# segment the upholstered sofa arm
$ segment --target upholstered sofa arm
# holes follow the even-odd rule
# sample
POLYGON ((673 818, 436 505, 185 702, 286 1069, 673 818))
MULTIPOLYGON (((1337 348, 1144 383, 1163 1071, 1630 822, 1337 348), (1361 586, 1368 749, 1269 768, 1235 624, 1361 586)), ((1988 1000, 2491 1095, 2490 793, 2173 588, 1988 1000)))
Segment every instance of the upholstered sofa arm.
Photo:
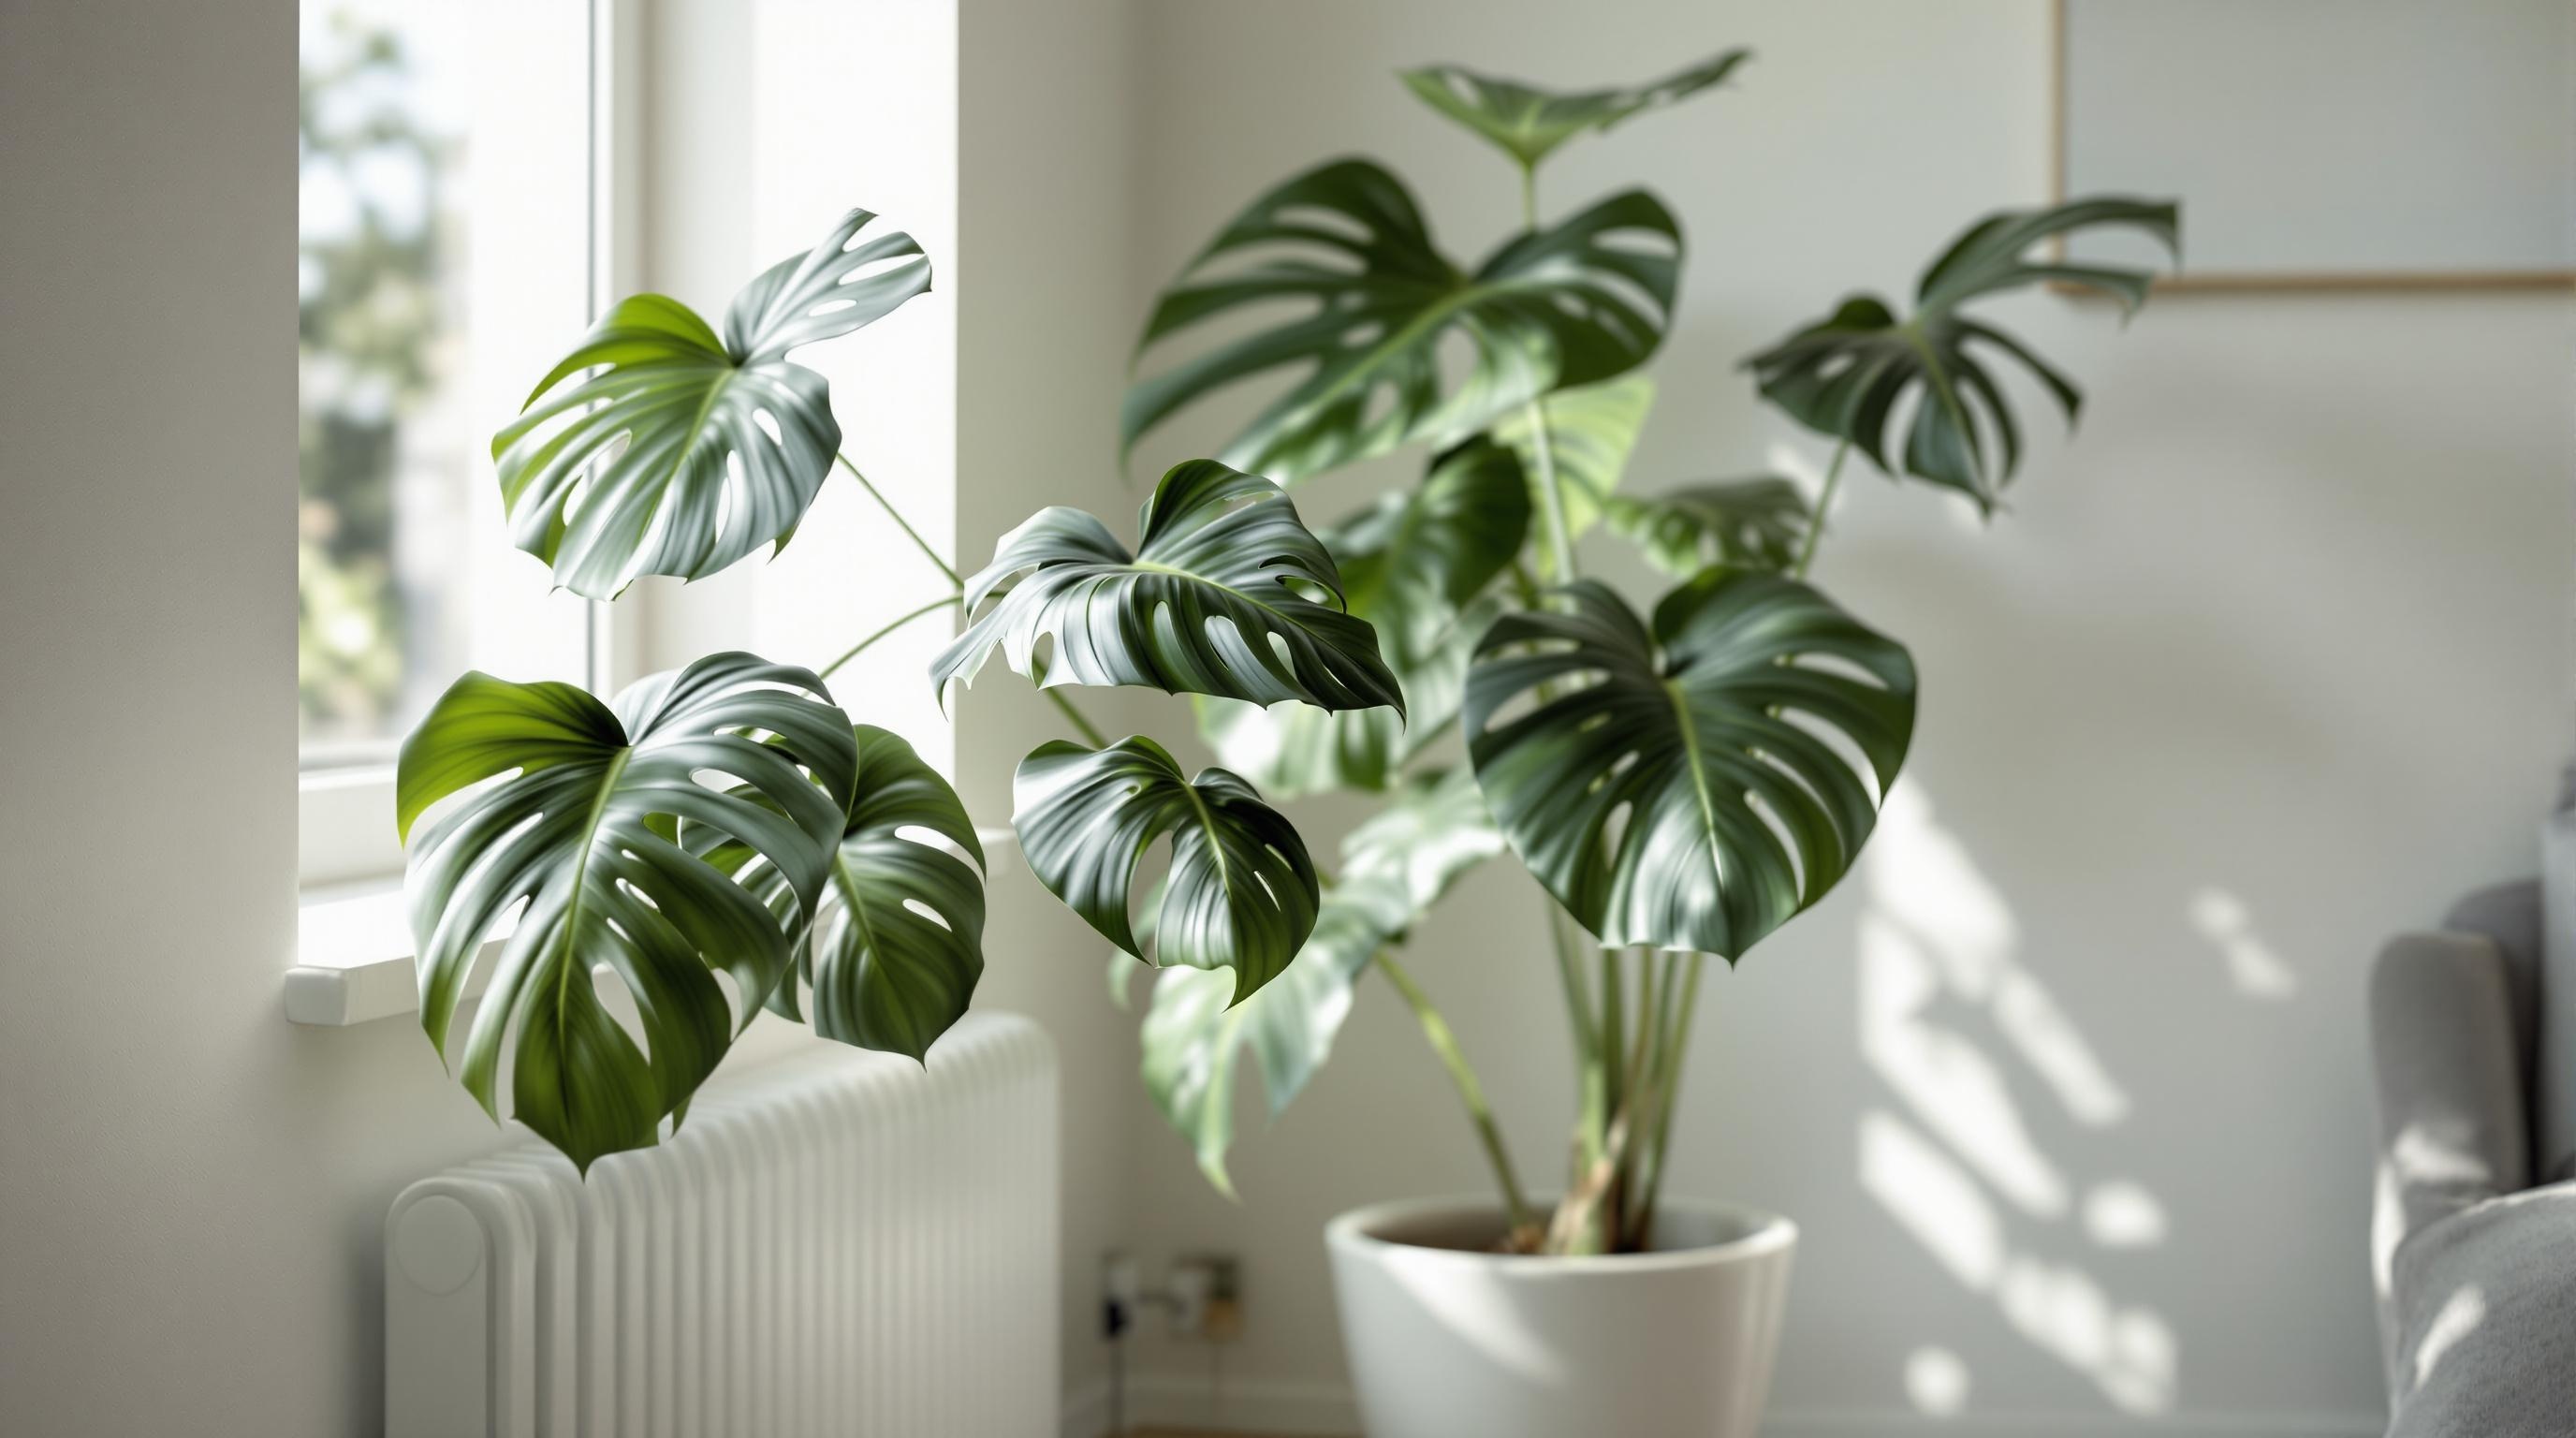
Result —
POLYGON ((2529 1132, 2524 1102, 2511 971, 2497 943, 2486 934, 2442 932, 2400 935, 2385 947, 2374 970, 2369 999, 2379 1121, 2379 1154, 2372 1237, 2373 1263, 2393 1392, 2399 1388, 2397 1366, 2402 1351, 2396 1255, 2403 1244, 2443 1219, 2529 1183, 2529 1132))

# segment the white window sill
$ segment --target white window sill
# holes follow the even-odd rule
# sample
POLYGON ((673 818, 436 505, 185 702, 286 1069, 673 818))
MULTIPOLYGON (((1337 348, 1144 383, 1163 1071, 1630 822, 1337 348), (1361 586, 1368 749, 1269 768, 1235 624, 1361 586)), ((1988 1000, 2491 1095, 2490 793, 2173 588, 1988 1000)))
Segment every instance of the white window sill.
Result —
MULTIPOLYGON (((309 891, 300 905, 297 960, 286 972, 284 995, 286 1017, 293 1023, 318 1026, 347 1026, 417 1012, 419 1005, 412 944, 399 883, 309 891)), ((464 991, 468 1000, 481 994, 494 947, 507 933, 506 921, 498 935, 486 943, 464 991)))

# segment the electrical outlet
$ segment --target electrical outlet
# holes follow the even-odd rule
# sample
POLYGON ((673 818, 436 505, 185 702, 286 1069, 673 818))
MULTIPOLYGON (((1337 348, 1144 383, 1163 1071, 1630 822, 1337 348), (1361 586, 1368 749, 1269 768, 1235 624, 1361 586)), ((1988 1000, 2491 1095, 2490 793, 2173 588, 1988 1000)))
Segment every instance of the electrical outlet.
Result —
POLYGON ((1172 1335, 1214 1342, 1232 1342, 1240 1336, 1242 1319, 1240 1262, 1231 1254, 1201 1253, 1176 1256, 1166 1282, 1171 1301, 1172 1335))

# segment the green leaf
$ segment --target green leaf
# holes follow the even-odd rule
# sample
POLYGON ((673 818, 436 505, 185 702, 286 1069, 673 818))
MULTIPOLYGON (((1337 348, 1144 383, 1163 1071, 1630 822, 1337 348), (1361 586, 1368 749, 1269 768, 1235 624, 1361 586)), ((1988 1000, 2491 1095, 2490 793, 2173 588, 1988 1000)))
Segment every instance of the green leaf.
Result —
POLYGON ((1041 641, 1053 646, 1039 684, 1132 685, 1267 703, 1291 700, 1328 709, 1402 708, 1402 695, 1369 625, 1338 608, 1343 581, 1326 547, 1302 525, 1288 496, 1269 481, 1200 459, 1167 472, 1141 513, 1142 546, 1132 557, 1091 514, 1061 506, 1044 509, 1000 540, 992 564, 967 582, 967 611, 978 616, 932 664, 932 681, 943 693, 952 678, 972 680, 997 645, 1014 671, 1037 676, 1041 641))
POLYGON ((1405 698, 1405 708, 1331 712, 1289 702, 1267 707, 1214 699, 1198 706, 1202 732, 1228 766, 1247 773, 1268 792, 1284 798, 1341 787, 1384 788, 1401 766, 1439 735, 1458 711, 1469 651, 1493 609, 1470 606, 1519 551, 1529 525, 1529 503, 1519 467, 1510 452, 1479 438, 1441 456, 1420 486, 1390 493, 1321 536, 1336 559, 1350 615, 1370 623, 1405 698))
POLYGON ((1373 816, 1352 830, 1340 846, 1343 884, 1384 879, 1399 885, 1416 920, 1431 908, 1463 874, 1502 852, 1506 846, 1472 770, 1464 765, 1412 776, 1373 816))
POLYGON ((1503 150, 1525 169, 1533 168, 1558 146, 1588 130, 1606 131, 1640 112, 1673 104, 1720 83, 1752 53, 1737 47, 1648 84, 1570 93, 1553 92, 1522 82, 1485 75, 1456 65, 1435 65, 1400 72, 1400 78, 1423 101, 1503 150))
POLYGON ((1648 498, 1612 496, 1607 511, 1612 528, 1638 545, 1652 564, 1677 579, 1688 579, 1712 563, 1747 569, 1786 571, 1793 565, 1812 522, 1808 502, 1796 484, 1784 478, 1768 476, 1691 484, 1648 498))
POLYGON ((1401 894, 1392 883, 1338 885, 1323 897, 1313 930, 1297 959, 1276 981, 1239 1003, 1231 1002, 1232 986, 1223 974, 1187 968, 1166 968, 1158 974, 1140 1034, 1143 1084, 1167 1121, 1194 1149, 1201 1171, 1220 1192, 1236 1196, 1224 1159, 1233 1137, 1232 1086, 1240 1058, 1248 1050, 1259 1066, 1273 1117, 1285 1109, 1327 1057, 1352 1001, 1352 985, 1393 931, 1407 921, 1401 894))
POLYGON ((930 288, 930 265, 909 234, 886 230, 865 234, 876 216, 854 208, 809 253, 781 261, 741 290, 728 310, 722 340, 692 309, 669 297, 643 293, 620 302, 534 388, 520 418, 494 436, 493 445, 513 544, 550 564, 556 583, 592 599, 611 599, 641 574, 705 578, 768 543, 783 548, 820 489, 841 441, 823 376, 786 360, 789 349, 856 331, 930 288))
MULTIPOLYGON (((1534 512, 1543 512, 1545 498, 1539 487, 1541 474, 1553 470, 1564 509, 1569 539, 1579 538, 1599 521, 1617 488, 1657 393, 1652 378, 1634 373, 1611 382, 1556 392, 1539 401, 1540 416, 1534 419, 1527 406, 1506 413, 1492 426, 1493 437, 1516 452, 1527 477, 1534 512), (1538 447, 1543 435, 1548 447, 1544 465, 1538 447)), ((1540 577, 1554 580, 1553 557, 1542 544, 1534 558, 1540 577)))
POLYGON ((1489 629, 1470 677, 1464 718, 1477 779, 1506 837, 1530 870, 1603 945, 1703 951, 1732 960, 1829 891, 1856 858, 1910 744, 1915 705, 1915 669, 1903 647, 1857 623, 1816 590, 1780 575, 1715 568, 1669 593, 1656 608, 1652 632, 1609 588, 1586 580, 1563 589, 1563 611, 1515 613, 1489 629))
POLYGON ((1661 202, 1642 191, 1624 191, 1548 229, 1517 236, 1468 275, 1439 253, 1404 183, 1374 162, 1346 158, 1297 176, 1257 199, 1208 245, 1161 298, 1139 343, 1139 357, 1174 337, 1213 323, 1227 336, 1130 385, 1121 413, 1124 452, 1177 411, 1240 381, 1282 370, 1297 374, 1218 456, 1229 464, 1289 482, 1420 439, 1445 448, 1481 430, 1499 414, 1550 390, 1608 379, 1640 364, 1660 344, 1677 292, 1681 241, 1677 223, 1661 202), (1466 362, 1444 375, 1443 350, 1455 347, 1466 362))
POLYGON ((407 891, 420 980, 422 1025, 444 1058, 455 1013, 485 936, 524 903, 467 1033, 461 1081, 492 1112, 505 1036, 518 1032, 512 1079, 515 1115, 583 1168, 605 1153, 653 1145, 661 1118, 677 1114, 790 967, 794 932, 755 895, 671 837, 682 822, 736 843, 777 871, 801 915, 817 912, 858 765, 849 724, 812 673, 731 652, 637 682, 608 706, 570 684, 516 684, 476 672, 457 680, 404 743, 397 772, 398 823, 410 845, 407 891), (592 971, 603 964, 633 993, 646 1043, 641 1050, 597 999, 592 971), (470 789, 414 840, 412 827, 433 804, 470 789), (742 790, 728 793, 699 780, 728 775, 742 790), (730 1008, 715 971, 731 976, 738 1003, 730 1008))
POLYGON ((1967 301, 2039 283, 2071 285, 2107 294, 2130 313, 2144 302, 2153 276, 2147 271, 2024 257, 2042 242, 2093 227, 2125 227, 2142 231, 2179 256, 2178 209, 2175 203, 2095 196, 2043 210, 1999 212, 1970 227, 1920 277, 1915 312, 1900 323, 1887 303, 1873 295, 1851 295, 1829 316, 1746 360, 1767 399, 1810 429, 1857 446, 1883 473, 1896 474, 1886 451, 1899 404, 1910 392, 1915 398, 1901 458, 1903 472, 1966 495, 1988 512, 2018 466, 2020 427, 1989 362, 1998 353, 2024 366, 2054 397, 2071 425, 2082 401, 2077 387, 2020 341, 1961 312, 1967 301))
POLYGON ((1167 1120, 1195 1150, 1202 1171, 1223 1193, 1234 1194, 1224 1159, 1233 1137, 1231 1087, 1240 1056, 1248 1051, 1258 1064, 1272 1117, 1284 1111, 1326 1059, 1350 1007, 1352 986, 1378 951, 1399 939, 1458 876, 1504 848, 1470 772, 1462 768, 1409 783, 1379 814, 1354 831, 1342 846, 1343 876, 1323 897, 1313 932, 1289 969, 1259 993, 1231 1008, 1222 976, 1190 969, 1168 969, 1159 974, 1142 1034, 1144 1084, 1167 1120))
MULTIPOLYGON (((856 725, 857 777, 810 942, 797 958, 798 977, 812 988, 812 1027, 825 1038, 922 1060, 933 1042, 965 1014, 983 968, 981 941, 986 915, 982 849, 963 804, 946 779, 919 757, 909 742, 885 729, 856 725), (943 839, 967 858, 922 837, 943 839)), ((782 917, 795 912, 797 897, 774 865, 744 863, 740 879, 782 917)), ((790 980, 772 990, 768 1005, 787 1018, 800 1018, 797 982, 790 980)))
POLYGON ((1132 735, 1099 750, 1060 740, 1034 749, 1017 768, 1014 823, 1024 858, 1043 884, 1101 934, 1130 955, 1146 957, 1128 918, 1139 864, 1149 846, 1168 836, 1172 858, 1153 932, 1156 964, 1235 970, 1233 997, 1239 1003, 1286 969, 1315 923, 1319 879, 1296 830, 1237 775, 1211 767, 1186 780, 1172 755, 1148 738, 1132 735))

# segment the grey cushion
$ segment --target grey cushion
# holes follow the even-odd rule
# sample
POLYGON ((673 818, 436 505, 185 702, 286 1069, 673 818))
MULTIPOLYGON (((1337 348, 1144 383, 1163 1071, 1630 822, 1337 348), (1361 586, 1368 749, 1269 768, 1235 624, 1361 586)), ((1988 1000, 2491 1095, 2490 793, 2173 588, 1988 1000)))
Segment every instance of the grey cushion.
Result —
POLYGON ((2394 1418, 2389 1438, 2565 1438, 2576 1431, 2576 1184, 2563 1183, 2484 1201, 2434 1222, 2409 1237, 2396 1254, 2397 1323, 2404 1337, 2392 1390, 2394 1418))
POLYGON ((2576 1177, 2576 812, 2562 807, 2543 821, 2541 885, 2544 935, 2537 978, 2535 1065, 2530 1091, 2534 1144, 2534 1173, 2542 1182, 2576 1177))

